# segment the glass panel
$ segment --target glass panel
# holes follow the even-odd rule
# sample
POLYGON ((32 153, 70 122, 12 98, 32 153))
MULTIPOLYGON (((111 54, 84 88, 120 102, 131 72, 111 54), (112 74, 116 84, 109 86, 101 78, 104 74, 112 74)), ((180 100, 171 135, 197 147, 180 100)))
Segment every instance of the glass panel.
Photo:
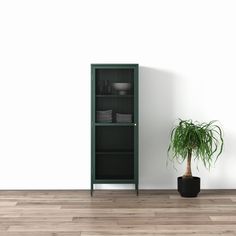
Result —
POLYGON ((133 117, 134 111, 134 82, 133 78, 134 74, 134 69, 96 69, 96 122, 105 123, 107 122, 112 123, 132 123, 134 119, 133 117))
POLYGON ((111 151, 129 152, 133 152, 134 148, 134 127, 126 126, 98 126, 100 127, 96 127, 96 152, 111 151))
POLYGON ((119 153, 119 154, 114 153, 111 153, 107 154, 96 154, 96 174, 95 172, 96 179, 133 179, 134 177, 134 167, 133 169, 134 163, 134 159, 133 154, 123 154, 119 153))

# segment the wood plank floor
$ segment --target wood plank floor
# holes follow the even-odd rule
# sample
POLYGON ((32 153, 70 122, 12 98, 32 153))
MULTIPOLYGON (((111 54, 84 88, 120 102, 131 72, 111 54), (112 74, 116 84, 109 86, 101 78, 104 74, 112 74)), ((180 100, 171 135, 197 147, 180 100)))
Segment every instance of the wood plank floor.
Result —
POLYGON ((212 236, 225 235, 236 236, 236 190, 216 190, 202 191, 198 198, 181 198, 176 191, 140 191, 140 195, 136 196, 134 191, 124 191, 120 190, 108 191, 95 191, 94 196, 90 197, 90 191, 0 191, 0 236, 111 236, 118 236, 132 235, 138 236, 171 235, 177 235, 181 236, 190 235, 212 236))

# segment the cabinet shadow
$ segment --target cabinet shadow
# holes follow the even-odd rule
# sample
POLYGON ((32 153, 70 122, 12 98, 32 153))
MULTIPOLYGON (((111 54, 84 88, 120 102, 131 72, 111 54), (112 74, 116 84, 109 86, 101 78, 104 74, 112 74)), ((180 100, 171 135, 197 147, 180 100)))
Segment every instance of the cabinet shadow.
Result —
POLYGON ((169 143, 170 133, 174 121, 177 119, 175 109, 175 85, 177 82, 177 76, 168 71, 147 67, 140 67, 139 72, 139 176, 140 188, 151 189, 157 189, 176 188, 176 178, 175 171, 173 171, 171 162, 167 167, 166 163, 167 159, 167 151, 169 143))

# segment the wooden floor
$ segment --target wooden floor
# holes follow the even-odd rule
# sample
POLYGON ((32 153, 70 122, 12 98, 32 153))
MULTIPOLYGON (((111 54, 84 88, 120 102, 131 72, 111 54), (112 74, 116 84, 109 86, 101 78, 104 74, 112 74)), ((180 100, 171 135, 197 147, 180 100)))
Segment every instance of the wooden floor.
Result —
POLYGON ((133 235, 138 236, 171 235, 202 235, 200 236, 209 235, 213 236, 222 235, 236 235, 236 190, 226 191, 221 190, 217 191, 202 191, 199 197, 190 199, 182 198, 178 195, 176 191, 141 191, 139 196, 136 196, 134 191, 106 191, 95 191, 94 196, 90 197, 89 191, 0 191, 0 236, 96 236, 133 235))

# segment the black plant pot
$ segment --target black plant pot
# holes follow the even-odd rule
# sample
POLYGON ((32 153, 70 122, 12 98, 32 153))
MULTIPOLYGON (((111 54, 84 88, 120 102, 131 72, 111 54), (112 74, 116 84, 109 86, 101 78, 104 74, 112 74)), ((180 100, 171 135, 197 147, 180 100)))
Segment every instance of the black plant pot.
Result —
POLYGON ((190 177, 184 178, 181 176, 182 177, 178 177, 178 191, 182 197, 197 197, 197 196, 200 191, 200 178, 198 177, 190 177))

